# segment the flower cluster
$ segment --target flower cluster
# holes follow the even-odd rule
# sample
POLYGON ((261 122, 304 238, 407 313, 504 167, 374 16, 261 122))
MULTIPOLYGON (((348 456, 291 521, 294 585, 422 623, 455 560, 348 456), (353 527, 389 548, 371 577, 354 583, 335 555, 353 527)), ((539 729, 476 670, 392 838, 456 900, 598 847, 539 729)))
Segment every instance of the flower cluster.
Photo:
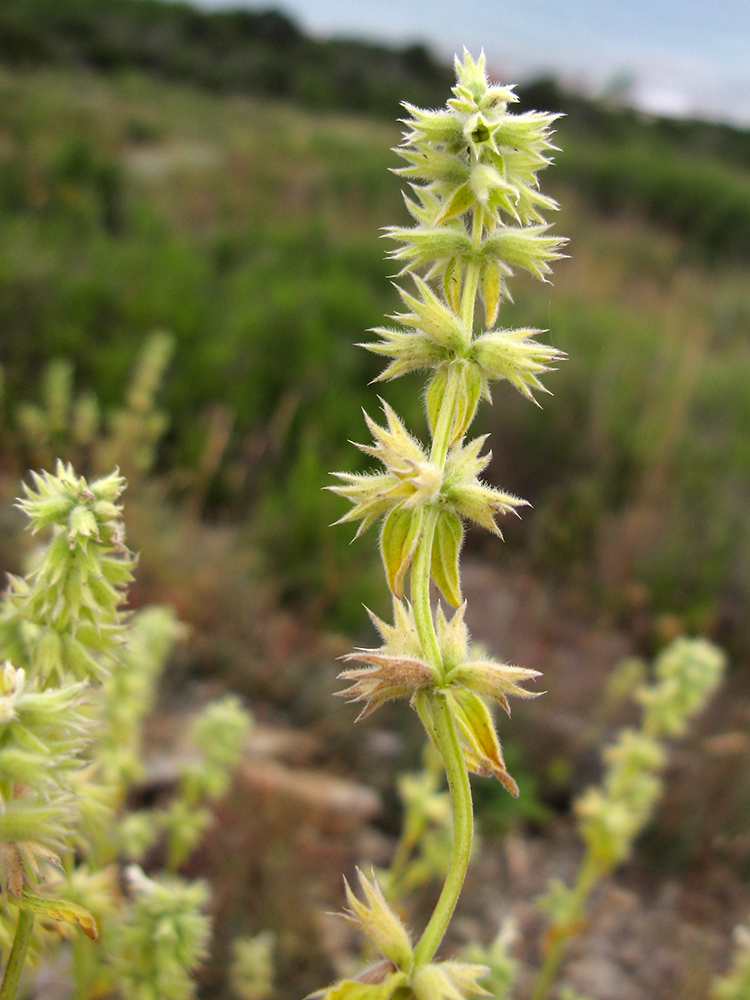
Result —
POLYGON ((104 678, 122 632, 118 610, 125 589, 132 579, 133 558, 125 547, 120 507, 116 502, 125 485, 117 472, 89 484, 69 466, 58 462, 55 474, 33 474, 34 488, 25 485, 26 497, 18 505, 29 517, 33 534, 51 525, 53 536, 38 566, 25 578, 11 577, 0 617, 0 640, 13 662, 27 668, 32 664, 39 681, 104 678))
POLYGON ((344 660, 364 663, 365 667, 344 670, 339 677, 354 683, 348 689, 337 693, 351 701, 365 703, 357 719, 364 719, 386 701, 404 697, 411 697, 430 735, 434 731, 430 720, 430 700, 423 695, 436 692, 447 701, 460 731, 465 762, 469 770, 481 775, 497 777, 514 796, 518 794, 517 786, 506 770, 492 718, 483 698, 495 700, 510 714, 509 696, 528 698, 536 695, 521 686, 523 682, 539 676, 539 671, 503 664, 489 658, 475 659, 471 656, 469 633, 464 620, 465 605, 460 606, 449 621, 439 607, 436 618, 436 631, 440 654, 440 664, 432 663, 424 657, 411 608, 405 602, 394 600, 395 626, 390 626, 371 613, 371 619, 383 639, 383 646, 376 649, 360 649, 346 655, 344 660))
POLYGON ((144 766, 142 760, 142 729, 145 718, 154 707, 159 676, 168 655, 184 630, 172 611, 165 607, 145 607, 129 617, 126 640, 122 647, 118 661, 112 665, 103 683, 102 696, 102 717, 104 725, 99 737, 97 756, 103 782, 117 789, 118 799, 123 800, 130 784, 143 778, 144 766))
POLYGON ((544 280, 564 241, 546 234, 540 213, 557 205, 538 191, 537 172, 549 163, 551 114, 512 115, 507 108, 516 98, 511 89, 489 85, 482 57, 475 63, 468 54, 456 64, 458 82, 445 110, 426 112, 408 105, 407 134, 397 151, 408 164, 395 172, 410 180, 413 194, 407 201, 415 226, 389 228, 386 234, 399 244, 392 254, 412 277, 415 292, 397 288, 406 310, 392 317, 399 326, 378 328, 379 341, 361 345, 391 360, 380 377, 388 380, 418 369, 431 372, 424 399, 432 441, 428 448, 414 438, 386 402, 384 427, 364 415, 374 443, 356 446, 383 465, 377 472, 335 474, 343 483, 329 488, 353 504, 338 523, 359 522, 357 536, 380 520, 380 550, 388 584, 396 602, 393 629, 376 621, 387 646, 351 655, 368 666, 343 675, 354 683, 347 697, 366 702, 361 719, 390 698, 410 697, 429 730, 430 699, 422 695, 438 690, 447 701, 463 738, 466 765, 479 773, 496 775, 515 793, 515 783, 508 777, 484 697, 494 698, 507 708, 507 695, 523 693, 517 682, 531 673, 491 662, 476 664, 467 658, 465 638, 460 658, 445 650, 464 632, 459 560, 467 521, 501 536, 496 516, 516 511, 527 502, 482 481, 492 454, 482 451, 486 437, 464 440, 481 396, 490 399, 490 382, 503 377, 529 398, 542 387, 539 378, 562 353, 536 343, 537 330, 503 330, 494 328, 501 300, 508 297, 506 278, 519 266, 544 280), (447 602, 460 610, 449 627, 444 617, 431 623, 421 611, 427 577, 435 582, 447 602), (476 297, 484 299, 484 325, 475 332, 476 297), (402 603, 411 572, 412 606, 402 603), (425 268, 424 277, 410 269, 425 268))
POLYGON ((624 729, 614 744, 604 751, 606 769, 602 786, 587 791, 576 805, 581 831, 591 854, 604 871, 610 870, 629 855, 633 842, 649 820, 662 789, 661 774, 668 758, 663 740, 683 734, 693 716, 704 707, 721 682, 725 667, 725 657, 721 651, 706 640, 679 638, 665 648, 656 660, 653 683, 643 685, 636 691, 636 698, 645 707, 640 730, 624 729))
POLYGON ((32 533, 51 526, 52 538, 27 578, 13 577, 0 605, 0 653, 8 658, 0 670, 0 841, 2 845, 2 894, 29 910, 76 923, 95 934, 94 925, 60 900, 41 900, 33 890, 45 878, 40 862, 56 862, 57 853, 70 847, 80 816, 91 804, 91 796, 79 794, 83 753, 96 725, 91 708, 96 696, 87 680, 105 677, 121 635, 118 607, 131 572, 132 558, 125 547, 117 500, 124 484, 116 473, 89 484, 60 462, 55 473, 36 476, 19 505, 30 518, 32 533))
POLYGON ((336 473, 345 484, 331 488, 354 505, 341 521, 359 520, 358 535, 383 516, 380 546, 390 589, 399 598, 423 531, 425 511, 432 509, 438 514, 432 550, 432 574, 447 600, 457 607, 461 603, 457 564, 463 537, 463 522, 470 520, 500 535, 495 518, 527 503, 512 494, 488 487, 479 477, 492 456, 479 454, 484 438, 463 445, 462 438, 474 416, 480 397, 490 398, 490 381, 505 378, 530 399, 542 386, 539 378, 563 353, 535 342, 536 330, 473 330, 476 293, 482 290, 487 327, 494 325, 502 298, 508 296, 505 280, 517 265, 544 279, 564 240, 542 234, 540 210, 556 208, 555 202, 539 193, 536 172, 549 162, 551 114, 511 115, 506 108, 515 98, 511 89, 489 86, 482 57, 476 64, 467 54, 463 63, 457 62, 458 85, 445 111, 424 111, 408 106, 407 137, 397 151, 410 164, 396 172, 410 179, 417 201, 406 200, 417 224, 411 228, 391 227, 386 234, 402 245, 391 255, 411 268, 428 265, 427 281, 411 271, 416 293, 398 289, 408 311, 394 316, 397 328, 377 328, 381 340, 361 346, 392 359, 380 377, 388 380, 418 369, 432 371, 425 398, 433 445, 429 453, 409 434, 391 408, 385 403, 386 428, 365 417, 376 443, 357 447, 382 462, 385 471, 371 474, 336 473), (428 280, 442 275, 442 296, 431 287, 428 280), (442 411, 449 413, 449 427, 437 430, 442 411))
POLYGON ((417 963, 409 935, 400 919, 387 902, 377 882, 358 872, 360 887, 365 899, 361 902, 346 882, 346 895, 349 908, 343 915, 346 920, 358 928, 383 957, 363 970, 353 979, 341 981, 329 990, 310 996, 307 1000, 324 997, 328 1000, 387 1000, 395 995, 411 996, 417 1000, 458 1000, 475 996, 486 997, 491 995, 478 982, 489 970, 486 966, 455 961, 417 963))
POLYGON ((605 776, 601 787, 589 789, 575 804, 582 834, 602 869, 609 870, 628 857, 634 841, 649 819, 662 791, 662 784, 659 776, 667 760, 666 750, 660 742, 641 730, 624 729, 618 736, 616 742, 604 750, 605 776))
POLYGON ((70 773, 80 766, 79 758, 86 744, 90 726, 83 711, 84 685, 80 683, 63 688, 40 691, 28 681, 26 671, 7 661, 0 668, 0 839, 5 848, 3 891, 18 897, 22 886, 35 884, 37 872, 36 857, 61 850, 76 823, 78 810, 70 784, 70 773), (18 854, 19 864, 14 866, 10 863, 9 852, 18 854))
POLYGON ((245 737, 252 722, 251 716, 235 696, 229 695, 206 706, 194 722, 190 733, 191 755, 180 761, 176 791, 166 806, 159 809, 142 809, 129 813, 120 824, 120 840, 123 851, 132 860, 140 861, 159 840, 166 841, 166 868, 171 871, 178 870, 196 847, 213 819, 210 805, 218 801, 228 790, 233 772, 239 761, 245 737))
POLYGON ((267 930, 253 937, 237 939, 232 943, 232 964, 230 968, 230 981, 233 994, 240 1000, 266 1000, 274 992, 274 935, 267 930))
POLYGON ((102 937, 95 948, 78 933, 72 939, 77 994, 83 997, 117 992, 124 997, 166 997, 183 1000, 194 995, 193 973, 204 952, 211 921, 202 911, 207 899, 206 887, 171 876, 148 878, 135 868, 126 892, 116 865, 122 854, 139 856, 160 837, 166 841, 168 867, 177 868, 193 849, 212 818, 206 806, 226 792, 250 719, 236 698, 228 697, 204 708, 191 732, 195 755, 184 761, 174 798, 164 809, 127 814, 125 804, 134 783, 144 776, 141 752, 143 720, 153 706, 159 673, 182 627, 165 608, 146 608, 125 620, 120 609, 134 560, 125 546, 118 499, 125 482, 116 473, 90 483, 59 462, 55 474, 37 474, 19 505, 29 516, 33 533, 47 528, 51 536, 26 577, 12 578, 0 608, 0 706, 0 891, 10 909, 0 908, 0 941, 17 955, 7 989, 11 997, 29 945, 34 951, 56 925, 55 941, 66 936, 65 924, 79 928, 90 938, 102 937))
POLYGON ((396 597, 402 597, 405 576, 412 563, 420 535, 425 507, 433 507, 437 514, 432 556, 433 577, 447 601, 457 607, 461 602, 458 574, 458 558, 464 535, 463 520, 471 520, 502 537, 495 520, 496 514, 509 512, 528 502, 486 485, 478 478, 491 459, 491 453, 478 455, 486 437, 481 437, 464 444, 459 441, 449 449, 442 469, 432 462, 422 447, 406 430, 394 411, 383 403, 388 426, 384 429, 365 417, 376 442, 374 446, 357 445, 363 452, 379 459, 385 467, 386 472, 373 474, 335 473, 349 485, 330 488, 355 504, 337 523, 360 520, 357 537, 381 516, 385 515, 380 537, 381 553, 390 589, 396 597))
POLYGON ((664 649, 655 662, 653 683, 640 685, 634 696, 645 707, 639 729, 625 728, 604 752, 605 773, 601 784, 585 792, 575 804, 581 835, 586 845, 586 852, 576 885, 569 887, 558 880, 552 882, 540 904, 552 914, 553 921, 547 939, 557 942, 557 949, 550 952, 559 961, 562 943, 580 927, 585 918, 586 901, 595 883, 629 857, 635 841, 650 819, 662 790, 662 774, 668 759, 665 740, 684 733, 691 719, 703 709, 721 681, 725 667, 725 658, 722 652, 706 640, 679 638, 664 649))
POLYGON ((119 990, 125 1000, 188 1000, 195 995, 190 973, 206 955, 210 929, 210 919, 201 912, 208 900, 207 887, 201 882, 188 883, 176 876, 155 880, 147 877, 137 865, 131 865, 127 872, 128 886, 133 902, 125 914, 125 918, 113 931, 112 952, 119 990))
POLYGON ((704 707, 722 682, 726 665, 725 655, 709 641, 701 639, 689 639, 684 637, 675 640, 660 653, 654 667, 655 684, 643 686, 637 693, 637 698, 644 707, 643 730, 669 739, 683 735, 692 717, 704 707))
POLYGON ((167 836, 168 867, 173 870, 183 863, 194 849, 213 817, 206 804, 218 801, 227 791, 241 754, 243 743, 251 724, 250 716, 235 696, 229 695, 208 705, 199 716, 192 727, 191 742, 197 751, 195 760, 184 762, 177 794, 165 811, 155 818, 167 836))

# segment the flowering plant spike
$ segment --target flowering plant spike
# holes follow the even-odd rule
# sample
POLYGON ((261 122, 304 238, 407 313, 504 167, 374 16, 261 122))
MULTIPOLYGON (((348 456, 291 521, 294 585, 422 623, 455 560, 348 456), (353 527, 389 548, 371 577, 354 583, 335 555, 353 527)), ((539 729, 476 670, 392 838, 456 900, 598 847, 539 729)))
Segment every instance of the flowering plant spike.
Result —
POLYGON ((145 769, 141 751, 144 719, 154 705, 158 676, 181 627, 168 608, 143 608, 126 617, 121 607, 135 560, 127 548, 119 499, 126 482, 117 472, 90 482, 76 474, 72 466, 58 461, 55 472, 34 475, 18 505, 28 517, 32 533, 49 535, 25 576, 12 577, 0 600, 0 946, 4 952, 0 1000, 14 1000, 27 957, 58 947, 70 948, 76 997, 117 996, 127 1000, 190 1000, 195 994, 194 972, 205 956, 210 932, 206 886, 185 879, 176 872, 197 844, 212 817, 207 807, 226 793, 250 720, 237 698, 228 696, 205 707, 196 720, 191 733, 195 753, 182 763, 174 794, 166 805, 129 811, 127 801, 145 769), (119 862, 139 860, 162 841, 168 874, 146 876, 135 863, 120 878, 119 862))
POLYGON ((633 696, 644 707, 639 729, 625 727, 603 753, 605 768, 601 785, 588 789, 574 804, 585 851, 575 884, 569 887, 557 878, 552 880, 545 895, 537 903, 551 914, 552 920, 545 937, 545 960, 538 973, 530 1000, 546 1000, 554 982, 568 942, 586 922, 586 904, 597 882, 628 858, 635 841, 650 819, 663 790, 663 776, 668 760, 666 740, 684 735, 693 717, 705 707, 722 682, 727 662, 723 652, 707 640, 678 637, 656 658, 653 683, 639 685, 633 696))
POLYGON ((396 244, 389 256, 401 266, 397 288, 405 310, 390 317, 394 324, 374 329, 377 340, 361 345, 387 360, 379 380, 387 381, 418 370, 429 374, 424 398, 431 438, 427 446, 416 440, 390 406, 383 401, 384 425, 364 415, 374 443, 357 445, 383 468, 363 474, 335 473, 341 483, 329 488, 353 504, 340 522, 358 522, 357 536, 379 522, 381 555, 393 602, 393 625, 371 616, 383 642, 379 648, 356 650, 344 658, 350 665, 340 676, 351 684, 341 695, 361 705, 360 720, 391 699, 409 698, 442 758, 450 790, 454 829, 452 851, 444 888, 428 926, 413 947, 375 882, 360 881, 369 908, 347 887, 350 911, 385 960, 358 981, 345 981, 328 990, 329 998, 384 996, 405 985, 417 996, 457 998, 484 994, 477 981, 483 967, 432 962, 458 898, 468 862, 474 819, 467 771, 498 778, 513 796, 519 790, 506 768, 491 708, 495 701, 509 714, 509 696, 533 697, 525 685, 538 673, 473 654, 466 624, 459 563, 466 523, 472 522, 500 536, 497 516, 518 511, 527 501, 486 484, 480 476, 491 459, 483 437, 465 438, 481 398, 491 402, 491 384, 504 379, 529 400, 545 390, 540 379, 565 355, 539 342, 537 329, 504 330, 498 322, 501 303, 510 297, 507 282, 518 267, 545 281, 565 241, 548 233, 543 214, 558 205, 539 191, 536 173, 550 163, 552 114, 512 114, 513 88, 489 84, 483 54, 476 62, 466 53, 456 61, 457 83, 445 109, 433 111, 407 105, 404 140, 396 150, 406 164, 395 171, 411 183, 406 204, 415 224, 388 228, 384 234, 396 244), (430 600, 431 580, 454 611, 433 610, 430 600))

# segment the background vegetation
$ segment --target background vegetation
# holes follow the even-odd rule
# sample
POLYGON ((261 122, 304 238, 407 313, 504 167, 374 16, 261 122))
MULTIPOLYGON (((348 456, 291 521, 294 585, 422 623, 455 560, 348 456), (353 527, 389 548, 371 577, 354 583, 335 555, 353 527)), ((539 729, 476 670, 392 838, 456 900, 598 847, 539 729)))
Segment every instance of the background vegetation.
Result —
MULTIPOLYGON (((152 477, 135 473, 128 521, 145 559, 133 600, 171 600, 196 629, 189 669, 203 678, 244 670, 249 642, 267 668, 242 683, 305 723, 327 702, 303 668, 332 649, 308 646, 300 630, 318 625, 345 630, 361 620, 360 601, 381 610, 384 600, 371 546, 350 547, 346 530, 329 531, 343 504, 324 491, 330 468, 354 468, 358 458, 346 439, 363 440, 359 406, 373 410, 379 360, 353 345, 397 306, 377 229, 407 219, 389 148, 399 142, 398 101, 441 105, 453 75, 419 46, 396 52, 354 42, 313 42, 281 13, 202 13, 184 4, 139 0, 5 0, 0 9, 0 338, 4 383, 0 440, 3 496, 16 496, 18 476, 58 455, 75 458, 82 474, 99 456, 83 426, 95 411, 109 430, 143 346, 155 329, 169 332, 175 346, 157 400, 163 419, 152 477), (282 676, 272 663, 293 663, 282 676)), ((651 653, 670 635, 686 630, 709 635, 730 651, 736 673, 746 676, 750 644, 750 392, 750 134, 720 125, 647 119, 611 103, 587 102, 544 80, 520 89, 521 106, 567 112, 557 132, 561 151, 545 185, 564 205, 554 229, 571 237, 570 258, 556 269, 554 289, 523 282, 500 322, 538 325, 571 357, 548 382, 557 398, 533 413, 508 388, 496 410, 481 417, 493 435, 492 481, 533 501, 534 509, 506 528, 506 545, 470 540, 478 556, 495 565, 531 573, 630 631, 634 648, 651 653)), ((407 379, 381 390, 410 426, 419 426, 421 382, 407 379)), ((0 526, 6 566, 18 565, 17 522, 9 516, 0 526)))
MULTIPOLYGON (((324 529, 339 507, 320 491, 327 470, 352 461, 341 454, 359 404, 372 398, 361 386, 377 372, 377 361, 352 345, 394 305, 377 227, 405 218, 388 148, 399 140, 395 124, 340 113, 353 92, 365 95, 356 107, 393 116, 395 98, 377 90, 385 80, 414 103, 436 104, 449 74, 426 54, 388 53, 404 73, 385 72, 379 50, 353 43, 347 47, 305 39, 293 23, 277 13, 200 13, 187 5, 125 0, 60 4, 26 0, 2 5, 0 49, 5 55, 0 126, 0 305, 8 432, 12 434, 19 404, 38 395, 39 372, 50 358, 70 359, 76 385, 112 405, 144 339, 155 327, 170 331, 177 344, 163 399, 171 426, 160 457, 162 470, 197 469, 213 426, 231 427, 221 460, 204 485, 207 512, 252 519, 273 557, 285 594, 314 597, 318 609, 346 617, 362 596, 360 557, 324 529), (331 86, 307 93, 293 81, 307 60, 331 86), (252 75, 262 52, 276 72, 252 75), (200 72, 200 64, 227 74, 222 84, 200 72), (357 85, 346 79, 345 66, 356 67, 357 85), (317 109, 294 107, 290 96, 317 109)), ((523 88, 523 105, 569 112, 559 125, 560 157, 549 179, 565 208, 558 229, 573 233, 571 260, 556 274, 554 294, 528 286, 517 306, 572 356, 552 384, 566 405, 529 416, 509 398, 493 474, 534 500, 536 510, 508 540, 542 571, 575 569, 621 600, 623 584, 639 584, 658 611, 686 616, 689 624, 746 649, 743 607, 750 587, 750 554, 747 524, 748 437, 746 260, 750 249, 750 137, 725 126, 657 121, 564 95, 552 82, 523 88)), ((415 382, 394 402, 417 418, 419 385, 415 382)))

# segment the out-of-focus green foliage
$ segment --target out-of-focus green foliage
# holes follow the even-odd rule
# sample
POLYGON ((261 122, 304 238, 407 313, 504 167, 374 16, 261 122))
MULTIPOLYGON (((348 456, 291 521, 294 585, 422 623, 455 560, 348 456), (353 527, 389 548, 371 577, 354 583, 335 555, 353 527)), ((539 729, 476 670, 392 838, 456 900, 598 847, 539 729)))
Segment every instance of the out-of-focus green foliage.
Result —
MULTIPOLYGON (((169 434, 161 444, 159 469, 184 470, 173 481, 193 486, 197 475, 210 504, 231 502, 235 510, 261 509, 264 537, 289 594, 315 593, 325 611, 354 579, 365 580, 368 562, 324 529, 335 517, 335 501, 322 491, 330 465, 343 459, 349 414, 365 399, 364 385, 377 373, 377 362, 351 344, 392 302, 376 230, 388 203, 400 212, 398 190, 388 190, 388 147, 396 138, 395 129, 337 118, 315 119, 287 107, 244 102, 238 108, 193 91, 157 88, 165 100, 155 100, 151 81, 33 75, 0 79, 8 100, 0 129, 14 150, 0 166, 17 184, 0 183, 0 213, 6 238, 0 251, 0 325, 3 331, 7 444, 23 446, 31 463, 60 447, 59 422, 68 420, 68 434, 84 443, 101 413, 113 413, 148 332, 159 326, 173 336, 174 352, 159 408, 169 415, 169 434), (109 227, 96 177, 100 164, 109 164, 118 178, 121 226, 109 227), (296 480, 305 483, 301 501, 288 511, 288 489, 296 480), (215 478, 211 452, 218 449, 225 475, 215 478), (47 371, 40 391, 38 374, 50 358, 59 360, 47 371), (92 85, 103 101, 91 106, 92 85)), ((351 589, 352 608, 369 594, 364 582, 351 589)), ((419 402, 405 392, 404 409, 419 413, 419 402)))
MULTIPOLYGON (((336 500, 321 491, 330 467, 369 467, 343 443, 350 435, 350 413, 370 398, 364 386, 382 367, 352 344, 397 307, 376 230, 386 222, 407 222, 397 183, 388 174, 397 128, 371 119, 307 112, 267 99, 219 96, 138 73, 109 75, 47 66, 4 70, 0 75, 0 323, 5 373, 3 443, 16 449, 21 436, 31 464, 39 408, 68 392, 79 439, 89 435, 97 412, 111 412, 151 330, 168 330, 175 348, 159 406, 170 422, 158 451, 158 469, 176 471, 170 482, 192 490, 197 508, 252 514, 286 596, 313 596, 316 611, 335 610, 342 625, 355 620, 361 599, 373 603, 374 559, 323 528, 336 518, 336 500), (38 373, 56 359, 41 392, 38 373)), ((571 260, 558 267, 554 297, 522 280, 499 321, 507 328, 519 320, 550 331, 572 358, 546 384, 569 402, 558 414, 548 407, 534 420, 508 391, 489 476, 518 494, 535 496, 534 510, 506 531, 508 546, 523 546, 542 569, 575 565, 615 593, 644 593, 653 610, 678 614, 698 632, 721 627, 723 641, 750 646, 742 609, 750 597, 750 532, 746 516, 750 467, 747 329, 750 307, 743 240, 750 140, 726 126, 646 121, 627 111, 579 101, 541 85, 520 89, 524 105, 563 110, 557 186, 568 185, 560 229, 573 234, 571 260)), ((384 386, 383 394, 411 427, 421 421, 418 375, 384 386)), ((39 31, 92 8, 65 4, 37 19, 39 31)), ((1 16, 31 20, 32 7, 10 3, 1 16)), ((171 5, 145 4, 153 16, 176 17, 171 5)), ((399 94, 419 103, 420 90, 399 85, 399 94)), ((193 9, 196 24, 220 23, 193 9)))
POLYGON ((450 69, 434 59, 425 47, 416 43, 399 50, 362 42, 316 40, 306 37, 293 20, 274 9, 262 11, 241 9, 202 11, 189 3, 159 0, 89 0, 5 0, 0 11, 0 59, 18 65, 50 63, 88 67, 105 71, 144 70, 223 92, 252 92, 301 102, 313 107, 349 109, 394 117, 405 92, 428 105, 440 99, 453 78, 450 69))
POLYGON ((711 996, 712 1000, 740 1000, 747 995, 750 988, 750 933, 746 925, 740 925, 735 930, 735 950, 731 967, 725 975, 715 979, 712 988, 711 996))
POLYGON ((565 136, 558 162, 558 180, 575 187, 582 197, 602 213, 637 212, 648 220, 671 229, 685 239, 691 254, 703 260, 750 258, 750 132, 730 125, 689 120, 653 118, 630 109, 620 101, 627 98, 627 91, 617 100, 590 101, 562 91, 553 81, 539 81, 521 89, 521 106, 565 113, 567 119, 560 127, 565 136))

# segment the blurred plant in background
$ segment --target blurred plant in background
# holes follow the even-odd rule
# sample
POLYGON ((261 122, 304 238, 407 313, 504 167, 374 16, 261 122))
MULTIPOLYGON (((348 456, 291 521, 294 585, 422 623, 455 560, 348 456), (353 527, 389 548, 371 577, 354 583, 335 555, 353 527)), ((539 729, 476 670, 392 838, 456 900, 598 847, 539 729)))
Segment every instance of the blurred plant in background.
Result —
MULTIPOLYGON (((375 601, 375 562, 368 552, 322 530, 335 514, 333 499, 320 492, 328 468, 342 468, 350 412, 366 402, 365 384, 377 374, 376 364, 351 346, 354 332, 373 326, 395 305, 376 237, 378 226, 406 216, 385 170, 396 130, 378 120, 306 113, 288 104, 222 96, 142 75, 80 74, 81 46, 148 65, 157 37, 181 39, 193 53, 219 36, 222 46, 271 46, 280 22, 159 5, 113 0, 99 19, 87 3, 64 15, 89 24, 72 49, 57 46, 62 14, 40 0, 45 16, 25 0, 2 10, 9 38, 31 38, 44 70, 14 66, 0 81, 0 213, 5 237, 0 252, 0 309, 6 377, 3 447, 13 444, 18 409, 37 397, 40 371, 52 357, 74 364, 75 384, 93 391, 104 414, 120 404, 143 330, 170 330, 175 356, 160 407, 170 414, 170 429, 160 443, 159 464, 210 516, 253 521, 258 546, 285 600, 351 630, 361 601, 375 601), (116 204, 117 226, 108 223, 108 200, 116 204), (284 500, 292 490, 301 500, 292 512, 284 500), (75 65, 54 69, 55 52, 75 65), (129 39, 123 52, 112 38, 129 39)), ((562 265, 554 300, 518 277, 507 321, 556 329, 557 345, 574 359, 557 377, 566 412, 534 414, 510 399, 502 414, 505 432, 486 475, 501 483, 511 467, 521 493, 535 496, 534 510, 508 544, 541 573, 567 579, 574 564, 577 585, 599 586, 614 614, 678 615, 690 631, 718 634, 738 652, 750 648, 743 609, 750 597, 750 540, 746 520, 748 443, 746 329, 750 310, 746 282, 747 140, 738 130, 698 123, 645 121, 625 110, 609 110, 541 84, 527 88, 524 98, 549 111, 568 110, 553 192, 565 192, 565 228, 575 237, 576 257, 562 265)), ((392 386, 390 402, 411 428, 422 424, 418 395, 409 376, 392 386)), ((331 83, 313 88, 323 104, 334 108, 342 79, 331 66, 331 83)), ((276 72, 230 86, 278 93, 276 72)), ((430 68, 415 57, 411 100, 418 102, 430 68)), ((91 424, 91 404, 81 399, 76 420, 84 437, 91 424)), ((430 107, 447 78, 442 68, 430 84, 430 107)), ((481 412, 480 431, 495 431, 491 412, 481 412)), ((313 46, 296 28, 294 44, 313 46)), ((353 50, 338 54, 352 70, 353 50)))
POLYGON ((452 838, 452 812, 449 794, 442 788, 444 772, 441 759, 435 748, 429 742, 424 749, 424 768, 418 772, 401 775, 396 785, 403 807, 402 830, 388 870, 379 874, 386 896, 395 901, 402 900, 416 889, 442 877, 448 865, 452 838))
POLYGON ((15 418, 21 437, 20 444, 33 466, 45 468, 59 457, 97 473, 118 464, 132 488, 155 467, 158 448, 169 422, 166 412, 159 409, 156 402, 174 346, 174 339, 165 333, 159 331, 148 338, 141 351, 125 395, 125 405, 109 412, 103 420, 97 397, 89 389, 74 398, 74 369, 71 361, 60 359, 49 362, 41 381, 41 399, 39 403, 23 402, 17 407, 15 418))
POLYGON ((143 774, 141 727, 153 705, 157 680, 180 629, 173 615, 164 608, 144 609, 126 621, 120 610, 135 562, 125 545, 118 501, 125 482, 117 473, 88 482, 74 473, 72 466, 58 462, 56 473, 36 475, 21 504, 34 533, 52 529, 51 541, 34 556, 34 566, 25 577, 13 577, 0 609, 0 650, 3 657, 0 757, 2 768, 2 886, 4 900, 20 912, 14 926, 12 910, 2 907, 2 935, 13 943, 1 992, 5 1000, 15 995, 27 950, 47 955, 55 939, 49 922, 61 921, 80 926, 97 944, 75 935, 70 941, 76 997, 91 997, 114 991, 126 998, 186 998, 194 995, 193 974, 205 954, 210 933, 206 887, 173 874, 147 877, 137 863, 146 864, 146 851, 160 841, 166 842, 166 868, 175 871, 193 850, 212 818, 207 806, 225 794, 251 719, 235 697, 208 705, 193 727, 194 758, 184 762, 167 808, 131 813, 127 803, 143 774), (124 855, 133 861, 122 886, 117 861, 124 855))
POLYGON ((703 710, 723 680, 725 661, 723 653, 705 640, 680 638, 664 649, 655 662, 653 682, 636 688, 635 699, 644 708, 639 729, 626 728, 619 733, 615 742, 604 750, 605 773, 601 785, 590 789, 575 803, 579 829, 586 848, 575 885, 570 888, 556 879, 538 904, 552 916, 545 943, 546 955, 532 994, 532 1000, 544 1000, 552 987, 569 940, 585 925, 586 903, 596 884, 630 856, 636 839, 649 821, 663 790, 662 776, 668 761, 666 741, 684 735, 693 716, 703 710))
POLYGON ((732 966, 724 976, 719 977, 714 981, 711 996, 712 1000, 742 1000, 750 994, 750 929, 745 925, 740 925, 735 930, 735 938, 736 948, 732 966))

